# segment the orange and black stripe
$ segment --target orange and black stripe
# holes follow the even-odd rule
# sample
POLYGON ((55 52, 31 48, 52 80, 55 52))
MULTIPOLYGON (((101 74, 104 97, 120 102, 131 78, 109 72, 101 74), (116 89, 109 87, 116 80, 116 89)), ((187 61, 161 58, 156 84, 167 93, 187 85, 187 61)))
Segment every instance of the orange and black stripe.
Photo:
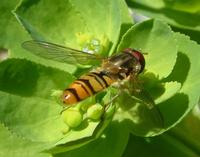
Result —
MULTIPOLYGON (((92 92, 92 94, 96 94, 96 92, 91 83, 90 84, 90 79, 79 79, 76 81, 79 81, 83 83, 84 85, 85 83, 85 86, 89 88, 90 92, 92 92)), ((88 74, 88 76, 89 76, 89 75, 88 74)), ((76 83, 76 82, 75 81, 75 83, 76 83)))
POLYGON ((109 76, 105 75, 106 74, 102 72, 96 73, 98 72, 91 72, 91 74, 89 75, 94 76, 95 79, 104 87, 104 86, 107 87, 109 86, 108 82, 106 82, 106 79, 105 81, 104 76, 108 76, 107 77, 109 76), (103 80, 103 84, 102 82, 103 80))
POLYGON ((80 101, 81 99, 78 94, 76 90, 77 89, 71 88, 70 88, 66 89, 66 90, 72 93, 75 97, 77 101, 80 101))
POLYGON ((73 104, 78 102, 101 91, 106 88, 114 82, 116 81, 107 75, 102 71, 97 71, 99 72, 91 72, 87 74, 82 76, 78 79, 73 82, 69 87, 69 88, 64 91, 63 96, 63 102, 66 104, 73 104))

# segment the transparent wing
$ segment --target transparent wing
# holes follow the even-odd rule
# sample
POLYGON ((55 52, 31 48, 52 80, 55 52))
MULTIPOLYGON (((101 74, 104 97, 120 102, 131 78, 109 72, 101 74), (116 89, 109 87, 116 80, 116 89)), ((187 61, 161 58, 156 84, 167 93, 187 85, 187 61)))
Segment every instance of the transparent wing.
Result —
POLYGON ((130 76, 130 90, 131 94, 139 100, 144 106, 145 107, 140 109, 144 111, 142 112, 148 114, 154 124, 159 128, 163 128, 164 126, 164 122, 162 114, 159 109, 158 106, 156 106, 153 99, 150 94, 146 91, 141 83, 137 78, 137 75, 134 74, 130 76))
POLYGON ((32 40, 28 41, 25 41, 22 45, 22 47, 36 55, 44 58, 56 61, 61 62, 72 64, 92 65, 94 64, 95 65, 99 62, 101 62, 103 58, 94 54, 87 53, 82 51, 70 48, 55 44, 47 42, 32 40))

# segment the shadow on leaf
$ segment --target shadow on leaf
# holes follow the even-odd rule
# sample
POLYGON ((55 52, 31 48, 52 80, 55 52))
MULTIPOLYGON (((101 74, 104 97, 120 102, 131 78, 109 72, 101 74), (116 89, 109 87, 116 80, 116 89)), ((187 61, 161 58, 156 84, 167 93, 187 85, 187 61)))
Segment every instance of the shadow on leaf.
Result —
POLYGON ((190 63, 191 65, 189 58, 184 53, 178 52, 177 59, 176 63, 172 71, 168 77, 162 80, 165 82, 171 81, 175 81, 179 82, 183 85, 188 75, 188 73, 190 69, 190 63))
POLYGON ((166 127, 173 125, 185 112, 188 108, 189 103, 189 99, 187 95, 183 93, 178 93, 172 97, 164 102, 160 103, 159 106, 162 111, 163 116, 165 120, 165 123, 166 127))
POLYGON ((10 93, 18 95, 29 96, 33 93, 36 87, 38 76, 39 78, 39 75, 37 71, 37 67, 33 64, 24 60, 20 60, 12 59, 1 63, 0 74, 0 90, 10 93))

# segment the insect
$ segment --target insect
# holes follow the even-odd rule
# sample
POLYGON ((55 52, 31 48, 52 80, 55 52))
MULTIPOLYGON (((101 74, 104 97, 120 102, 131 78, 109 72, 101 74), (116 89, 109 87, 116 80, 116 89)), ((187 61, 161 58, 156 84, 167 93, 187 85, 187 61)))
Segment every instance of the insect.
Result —
POLYGON ((162 116, 159 111, 159 110, 155 105, 153 99, 149 95, 142 87, 141 83, 137 79, 138 75, 144 70, 145 66, 145 62, 144 55, 140 51, 129 48, 127 48, 116 54, 110 57, 106 58, 97 55, 66 47, 52 43, 42 41, 30 40, 32 41, 27 41, 22 44, 22 47, 35 54, 41 57, 52 60, 66 63, 75 64, 90 65, 94 65, 98 62, 101 63, 99 67, 83 75, 72 83, 70 84, 68 88, 63 91, 62 100, 65 105, 71 105, 81 101, 105 89, 114 83, 119 82, 126 79, 130 81, 131 87, 130 91, 137 97, 143 99, 145 106, 150 110, 155 110, 156 116, 162 124, 162 116))

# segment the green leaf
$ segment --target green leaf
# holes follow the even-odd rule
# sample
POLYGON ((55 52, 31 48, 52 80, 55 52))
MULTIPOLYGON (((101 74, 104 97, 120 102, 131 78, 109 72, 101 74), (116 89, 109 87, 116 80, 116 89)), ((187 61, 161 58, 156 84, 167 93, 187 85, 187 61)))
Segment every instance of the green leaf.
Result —
MULTIPOLYGON (((177 47, 176 38, 171 30, 168 25, 158 20, 149 20, 141 23, 137 24, 130 29, 123 37, 118 48, 120 50, 129 47, 133 48, 142 52, 146 52, 148 53, 145 57, 146 65, 144 74, 141 74, 139 78, 143 85, 143 91, 140 97, 141 101, 139 102, 134 99, 131 95, 125 95, 120 98, 119 103, 122 110, 123 111, 119 111, 117 118, 120 119, 124 119, 129 127, 132 133, 142 136, 154 136, 166 130, 160 126, 163 126, 162 109, 161 112, 158 106, 153 109, 148 109, 144 102, 149 102, 149 99, 152 98, 158 102, 162 102, 168 99, 172 96, 175 95, 180 88, 180 84, 178 82, 168 83, 162 81, 162 79, 167 77, 171 72, 173 68, 176 61, 177 51, 177 47)), ((164 121, 165 124, 165 118, 164 121)))
POLYGON ((49 68, 45 68, 41 66, 34 64, 25 60, 10 59, 0 64, 0 77, 1 83, 0 90, 5 92, 0 93, 1 100, 0 117, 1 120, 7 127, 21 136, 34 141, 46 141, 46 142, 59 140, 63 136, 62 131, 66 126, 60 118, 60 113, 62 109, 60 105, 56 103, 54 99, 50 97, 52 89, 62 89, 66 88, 68 84, 72 82, 73 78, 72 76, 61 71, 49 68))
POLYGON ((177 82, 169 82, 165 83, 165 87, 164 85, 165 90, 163 94, 159 97, 155 101, 156 104, 160 103, 170 98, 176 94, 180 89, 181 88, 181 84, 177 82))
POLYGON ((0 92, 1 102, 1 109, 0 111, 1 115, 0 117, 2 122, 11 130, 22 137, 24 137, 27 139, 35 141, 39 141, 50 142, 54 141, 62 137, 62 135, 61 128, 65 126, 60 118, 59 112, 61 111, 61 108, 54 102, 35 97, 30 98, 12 95, 13 94, 9 94, 2 92, 0 92), (51 135, 54 134, 54 136, 51 135))
POLYGON ((157 157, 161 157, 159 156, 166 157, 181 157, 185 156, 192 157, 197 157, 199 156, 199 152, 195 152, 197 151, 191 149, 190 146, 185 143, 177 138, 173 136, 166 134, 165 134, 160 135, 160 136, 152 138, 143 138, 135 136, 132 135, 129 140, 129 142, 124 152, 123 157, 135 156, 142 157, 150 157, 148 156, 157 157), (144 150, 145 148, 145 152, 144 150))
MULTIPOLYGON (((107 38, 110 45, 111 53, 115 48, 118 41, 120 31, 122 23, 123 24, 128 24, 128 25, 132 24, 131 19, 132 18, 128 16, 128 11, 126 5, 123 1, 117 0, 105 1, 107 0, 101 1, 90 1, 88 0, 83 3, 80 3, 80 0, 74 0, 70 2, 73 4, 75 8, 83 19, 85 24, 87 27, 87 33, 90 34, 96 38, 99 39, 107 38), (106 10, 108 14, 104 14, 106 13, 101 10, 106 10), (89 11, 88 7, 90 7, 89 11)), ((107 51, 109 51, 108 48, 107 51)))
POLYGON ((21 49, 20 45, 23 40, 23 38, 26 39, 27 35, 23 30, 16 20, 11 12, 17 3, 17 2, 18 1, 14 0, 9 1, 3 0, 0 3, 0 25, 2 26, 0 29, 0 37, 1 35, 0 42, 0 49, 4 49, 8 54, 8 57, 12 56, 12 52, 17 51, 15 50, 19 51, 21 49))
POLYGON ((177 33, 173 34, 177 38, 178 44, 178 49, 179 53, 178 54, 177 61, 171 74, 166 79, 166 81, 177 81, 181 83, 182 87, 180 91, 175 95, 171 98, 167 100, 167 101, 160 104, 161 109, 163 112, 164 116, 169 114, 170 113, 171 113, 169 118, 165 121, 168 126, 172 125, 173 126, 186 116, 189 111, 198 103, 199 98, 200 88, 199 90, 200 82, 197 76, 200 76, 200 73, 197 67, 200 67, 200 64, 198 59, 200 54, 199 55, 200 46, 196 43, 195 42, 190 40, 187 36, 177 33), (177 111, 175 112, 172 111, 177 111))
MULTIPOLYGON (((112 120, 113 115, 114 113, 115 107, 114 105, 110 105, 106 110, 102 116, 101 119, 102 120, 94 121, 87 119, 85 119, 79 127, 75 129, 70 131, 61 139, 57 142, 52 145, 49 145, 48 149, 47 147, 46 150, 48 152, 50 152, 54 154, 58 153, 63 152, 69 151, 73 149, 78 148, 100 137, 105 129, 110 123, 112 120)), ((103 101, 108 102, 110 97, 110 90, 103 99, 103 101)), ((81 102, 81 104, 85 102, 87 103, 87 100, 83 102, 81 102)), ((101 94, 102 93, 98 94, 101 95, 101 94)))
MULTIPOLYGON (((67 129, 60 117, 60 112, 62 108, 50 97, 52 91, 66 88, 74 78, 58 68, 72 73, 75 69, 71 66, 50 61, 43 59, 28 53, 20 47, 22 42, 30 39, 22 27, 16 29, 12 29, 11 36, 18 36, 17 41, 12 45, 8 45, 8 48, 11 53, 11 57, 24 58, 45 65, 46 67, 29 62, 26 60, 19 60, 13 59, 0 63, 0 88, 1 106, 0 110, 1 114, 0 119, 9 129, 17 135, 32 141, 41 142, 48 142, 43 150, 54 149, 60 144, 63 146, 67 143, 73 141, 75 146, 81 145, 98 137, 103 131, 112 119, 112 113, 105 114, 105 120, 98 122, 87 122, 85 126, 76 130, 70 130, 65 136, 62 131, 67 129), (58 69, 53 69, 49 67, 57 67, 58 69)), ((43 39, 79 49, 82 45, 82 40, 87 43, 90 38, 100 38, 102 44, 105 48, 103 53, 108 54, 113 52, 120 37, 131 24, 131 19, 128 15, 128 10, 124 1, 111 1, 107 6, 107 1, 104 3, 95 2, 101 9, 94 8, 92 13, 88 12, 88 6, 94 4, 88 1, 85 6, 78 1, 60 1, 56 2, 42 1, 32 2, 24 0, 20 2, 15 10, 14 14, 23 26, 34 39, 43 39), (99 20, 106 22, 100 25, 99 20), (92 20, 96 13, 96 21, 92 20), (104 10, 109 10, 109 17, 108 14, 104 10)), ((73 146, 69 145, 71 150, 73 146)), ((5 35, 5 39, 9 36, 5 35)), ((9 16, 13 17, 10 13, 9 16)))
POLYGON ((3 48, 8 51, 8 57, 11 58, 25 58, 41 64, 43 64, 47 66, 56 67, 66 71, 73 72, 75 69, 71 66, 70 68, 65 66, 67 65, 65 64, 57 63, 52 61, 48 61, 37 57, 31 54, 26 52, 21 46, 22 43, 27 40, 30 40, 30 38, 25 30, 21 26, 17 21, 15 17, 12 13, 11 11, 15 8, 13 7, 18 3, 15 1, 9 1, 2 0, 0 3, 1 3, 0 8, 0 18, 2 19, 0 22, 1 26, 5 26, 3 27, 1 27, 0 34, 1 38, 0 39, 0 48, 3 48))
POLYGON ((198 0, 182 1, 174 1, 156 0, 152 1, 140 0, 126 0, 127 3, 133 10, 149 17, 161 19, 173 26, 176 27, 175 30, 180 31, 192 36, 192 38, 196 39, 200 43, 199 38, 196 37, 196 34, 200 35, 200 24, 199 20, 200 18, 199 14, 200 10, 200 3, 198 0))
MULTIPOLYGON (((3 48, 8 48, 12 57, 19 57, 26 58, 31 61, 16 59, 11 59, 0 63, 0 122, 0 133, 1 139, 5 139, 0 145, 0 156, 50 156, 50 153, 57 157, 62 156, 103 156, 121 156, 128 139, 129 132, 142 136, 154 136, 163 132, 171 128, 183 119, 199 100, 199 91, 200 81, 198 80, 200 63, 198 62, 200 46, 183 35, 173 33, 169 27, 164 23, 158 20, 151 20, 135 25, 126 32, 131 23, 131 19, 128 15, 128 10, 124 1, 119 0, 103 1, 92 1, 69 0, 65 1, 61 0, 55 2, 46 0, 42 1, 34 1, 22 0, 16 8, 14 14, 22 25, 23 28, 15 22, 7 28, 3 36, 6 39, 0 40, 0 46, 3 45, 3 48), (102 47, 101 54, 106 56, 113 53, 119 40, 121 39, 118 50, 129 47, 141 50, 149 55, 145 55, 146 63, 146 71, 138 77, 140 78, 145 90, 149 92, 156 103, 158 110, 148 110, 145 106, 143 102, 145 98, 140 101, 134 99, 134 96, 124 95, 115 103, 121 107, 119 108, 111 104, 99 121, 92 121, 83 116, 83 120, 79 127, 72 129, 65 125, 60 115, 62 108, 50 95, 52 95, 52 90, 64 90, 75 78, 65 71, 74 72, 76 67, 42 59, 27 52, 20 47, 22 42, 30 39, 30 36, 35 39, 49 41, 79 49, 84 48, 92 39, 96 39, 100 41, 102 47), (155 128, 154 120, 161 118, 156 115, 161 112, 164 119, 165 128, 155 128), (137 125, 140 121, 145 122, 141 125, 137 125), (105 133, 104 129, 111 123, 105 133), (116 113, 112 122, 111 122, 114 113, 116 113), (41 63, 36 64, 32 62, 41 63)), ((180 151, 180 156, 196 156, 194 152, 173 137, 177 135, 175 130, 172 134, 165 134, 153 140, 149 140, 152 146, 159 144, 161 150, 166 147, 173 146, 172 151, 176 149, 180 151)), ((140 144, 141 141, 134 137, 134 144, 129 146, 136 149, 137 156, 141 150, 138 146, 142 148, 143 153, 144 147, 148 147, 148 157, 150 154, 150 150, 155 150, 144 141, 140 144)), ((108 89, 105 93, 98 95, 96 99, 98 103, 110 101, 112 90, 108 89)), ((2 18, 13 19, 10 13, 12 2, 8 6, 2 5, 9 10, 2 18)), ((188 9, 178 4, 173 7, 175 8, 180 7, 179 11, 190 12, 195 8, 188 9)), ((157 0, 154 5, 156 10, 163 5, 157 0)), ((3 20, 2 25, 8 24, 7 20, 3 20)), ((195 142, 195 149, 199 147, 199 143, 195 142)), ((185 131, 180 137, 186 136, 185 131)), ((85 100, 86 106, 90 100, 85 100)), ((190 29, 187 26, 182 28, 190 29)), ((193 141, 185 140, 189 143, 193 141)))
POLYGON ((58 89, 62 89, 66 88, 69 83, 73 80, 73 77, 70 75, 58 70, 50 68, 46 68, 32 63, 25 60, 11 59, 0 64, 0 90, 2 91, 0 95, 1 99, 0 117, 2 122, 13 131, 22 136, 35 141, 52 141, 58 139, 63 135, 60 130, 63 126, 61 122, 59 114, 62 108, 50 96, 52 90, 58 89), (56 136, 52 136, 53 133, 56 136))
POLYGON ((2 124, 0 124, 0 138, 3 139, 3 142, 0 143, 0 156, 5 157, 5 156, 8 157, 20 156, 23 157, 36 157, 34 156, 41 157, 49 157, 52 155, 45 153, 41 153, 40 151, 45 147, 45 143, 33 142, 19 137, 15 134, 14 134, 10 131, 2 124))
POLYGON ((19 40, 19 38, 15 38, 15 39, 12 38, 16 32, 15 31, 15 30, 20 28, 21 27, 17 26, 17 22, 14 18, 11 13, 12 10, 15 6, 17 2, 15 1, 17 0, 10 0, 9 2, 5 0, 2 0, 0 3, 1 3, 0 8, 0 19, 1 17, 0 24, 1 26, 5 26, 0 28, 0 37, 1 35, 0 42, 0 48, 6 48, 8 49, 10 45, 14 46, 14 43, 11 42, 15 42, 19 40), (14 27, 18 27, 14 29, 13 29, 14 27), (6 39, 10 39, 11 40, 6 40, 6 39))
POLYGON ((197 105, 193 110, 193 111, 188 114, 179 124, 168 132, 168 134, 175 138, 179 140, 183 143, 187 143, 187 146, 192 150, 198 154, 200 153, 200 148, 199 131, 200 121, 199 112, 200 114, 199 108, 197 105))
POLYGON ((172 33, 170 29, 163 23, 157 20, 153 21, 149 20, 136 25, 129 30, 122 39, 118 49, 121 49, 127 47, 132 47, 137 49, 141 48, 142 52, 150 52, 145 58, 147 63, 146 72, 139 77, 143 82, 144 87, 151 95, 155 100, 163 117, 165 129, 155 130, 151 123, 155 120, 158 114, 145 109, 144 105, 140 105, 133 99, 131 100, 130 96, 126 97, 119 102, 123 106, 127 106, 119 112, 117 119, 124 119, 130 127, 131 132, 137 135, 148 136, 156 135, 165 131, 171 128, 181 121, 194 106, 198 102, 199 94, 199 79, 193 79, 198 77, 200 73, 197 67, 200 67, 198 60, 198 52, 200 48, 195 42, 189 40, 189 38, 183 35, 172 33), (147 71, 153 72, 154 74, 149 75, 147 71), (178 48, 178 55, 176 59, 176 52, 178 48), (161 80, 160 81, 158 76, 163 76, 161 80), (126 99, 130 101, 125 103, 124 103, 126 99), (144 51, 144 50, 149 48, 149 51, 144 51))
POLYGON ((17 95, 28 97, 28 96, 37 97, 48 99, 51 99, 50 94, 51 96, 52 90, 62 90, 66 88, 75 78, 69 74, 59 70, 45 67, 38 65, 35 64, 26 60, 20 59, 22 60, 16 59, 10 59, 0 64, 1 68, 0 69, 0 90, 17 95))
POLYGON ((199 156, 200 150, 200 140, 199 133, 200 119, 199 112, 200 114, 199 106, 196 106, 179 124, 167 132, 158 137, 154 138, 143 138, 132 136, 130 136, 129 141, 129 142, 123 155, 124 157, 132 155, 136 155, 141 154, 138 156, 149 157, 149 155, 157 157, 162 156, 166 157, 170 156, 175 157, 190 156, 195 157, 199 156), (146 149, 146 151, 143 151, 144 146, 146 149), (134 147, 136 149, 131 149, 134 147))
POLYGON ((88 156, 103 157, 101 156, 108 157, 112 156, 116 157, 120 157, 122 154, 125 148, 126 144, 128 140, 129 135, 127 131, 124 127, 124 126, 115 121, 116 122, 112 122, 110 126, 109 126, 101 137, 80 148, 66 152, 54 155, 56 156, 54 157, 61 157, 70 156, 77 157, 88 156))
POLYGON ((15 15, 19 21, 30 34, 34 39, 40 40, 44 40, 57 43, 63 45, 74 48, 78 49, 82 49, 84 44, 87 44, 91 38, 100 40, 102 48, 103 46, 105 52, 102 53, 108 54, 109 50, 113 51, 117 43, 119 37, 122 24, 131 24, 131 18, 126 15, 125 17, 124 11, 128 12, 126 6, 124 2, 119 0, 115 1, 113 0, 109 2, 105 0, 100 2, 98 1, 94 1, 92 2, 88 0, 83 3, 79 0, 71 1, 66 1, 60 0, 56 2, 52 1, 46 1, 30 2, 25 0, 15 9, 15 15), (104 11, 107 10, 107 13, 104 11), (88 11, 88 7, 90 8, 88 11))
MULTIPOLYGON (((150 1, 140 0, 130 0, 130 2, 132 1, 138 3, 142 5, 145 5, 155 9, 161 9, 165 7, 168 8, 174 9, 174 10, 186 12, 191 13, 198 13, 196 12, 200 11, 200 5, 199 7, 200 2, 198 0, 182 1, 173 1, 157 0, 150 1)), ((129 1, 128 2, 129 4, 129 1)))
POLYGON ((0 64, 0 100, 1 98, 0 107, 0 118, 1 122, 13 132, 21 137, 25 138, 32 141, 39 142, 45 142, 49 144, 43 149, 47 150, 50 149, 54 151, 61 151, 62 146, 64 150, 68 149, 72 149, 90 141, 98 137, 112 119, 113 116, 107 117, 107 111, 105 114, 105 119, 102 121, 98 121, 94 122, 92 121, 84 120, 80 126, 64 134, 63 133, 67 128, 62 119, 60 113, 62 108, 54 99, 50 97, 52 90, 56 90, 63 89, 67 87, 69 83, 71 83, 74 78, 70 75, 62 71, 50 68, 46 68, 44 67, 25 60, 14 59, 10 59, 5 61, 0 64), (68 145, 68 147, 63 147, 64 144, 72 142, 77 141, 72 145, 68 145))
POLYGON ((163 78, 168 76, 172 69, 175 63, 176 59, 177 50, 176 41, 171 30, 168 25, 158 20, 149 20, 135 25, 124 35, 118 47, 118 51, 128 47, 133 48, 137 50, 141 50, 141 52, 149 54, 145 55, 146 64, 146 68, 145 69, 149 72, 153 72, 154 74, 159 76, 159 78, 163 78))

